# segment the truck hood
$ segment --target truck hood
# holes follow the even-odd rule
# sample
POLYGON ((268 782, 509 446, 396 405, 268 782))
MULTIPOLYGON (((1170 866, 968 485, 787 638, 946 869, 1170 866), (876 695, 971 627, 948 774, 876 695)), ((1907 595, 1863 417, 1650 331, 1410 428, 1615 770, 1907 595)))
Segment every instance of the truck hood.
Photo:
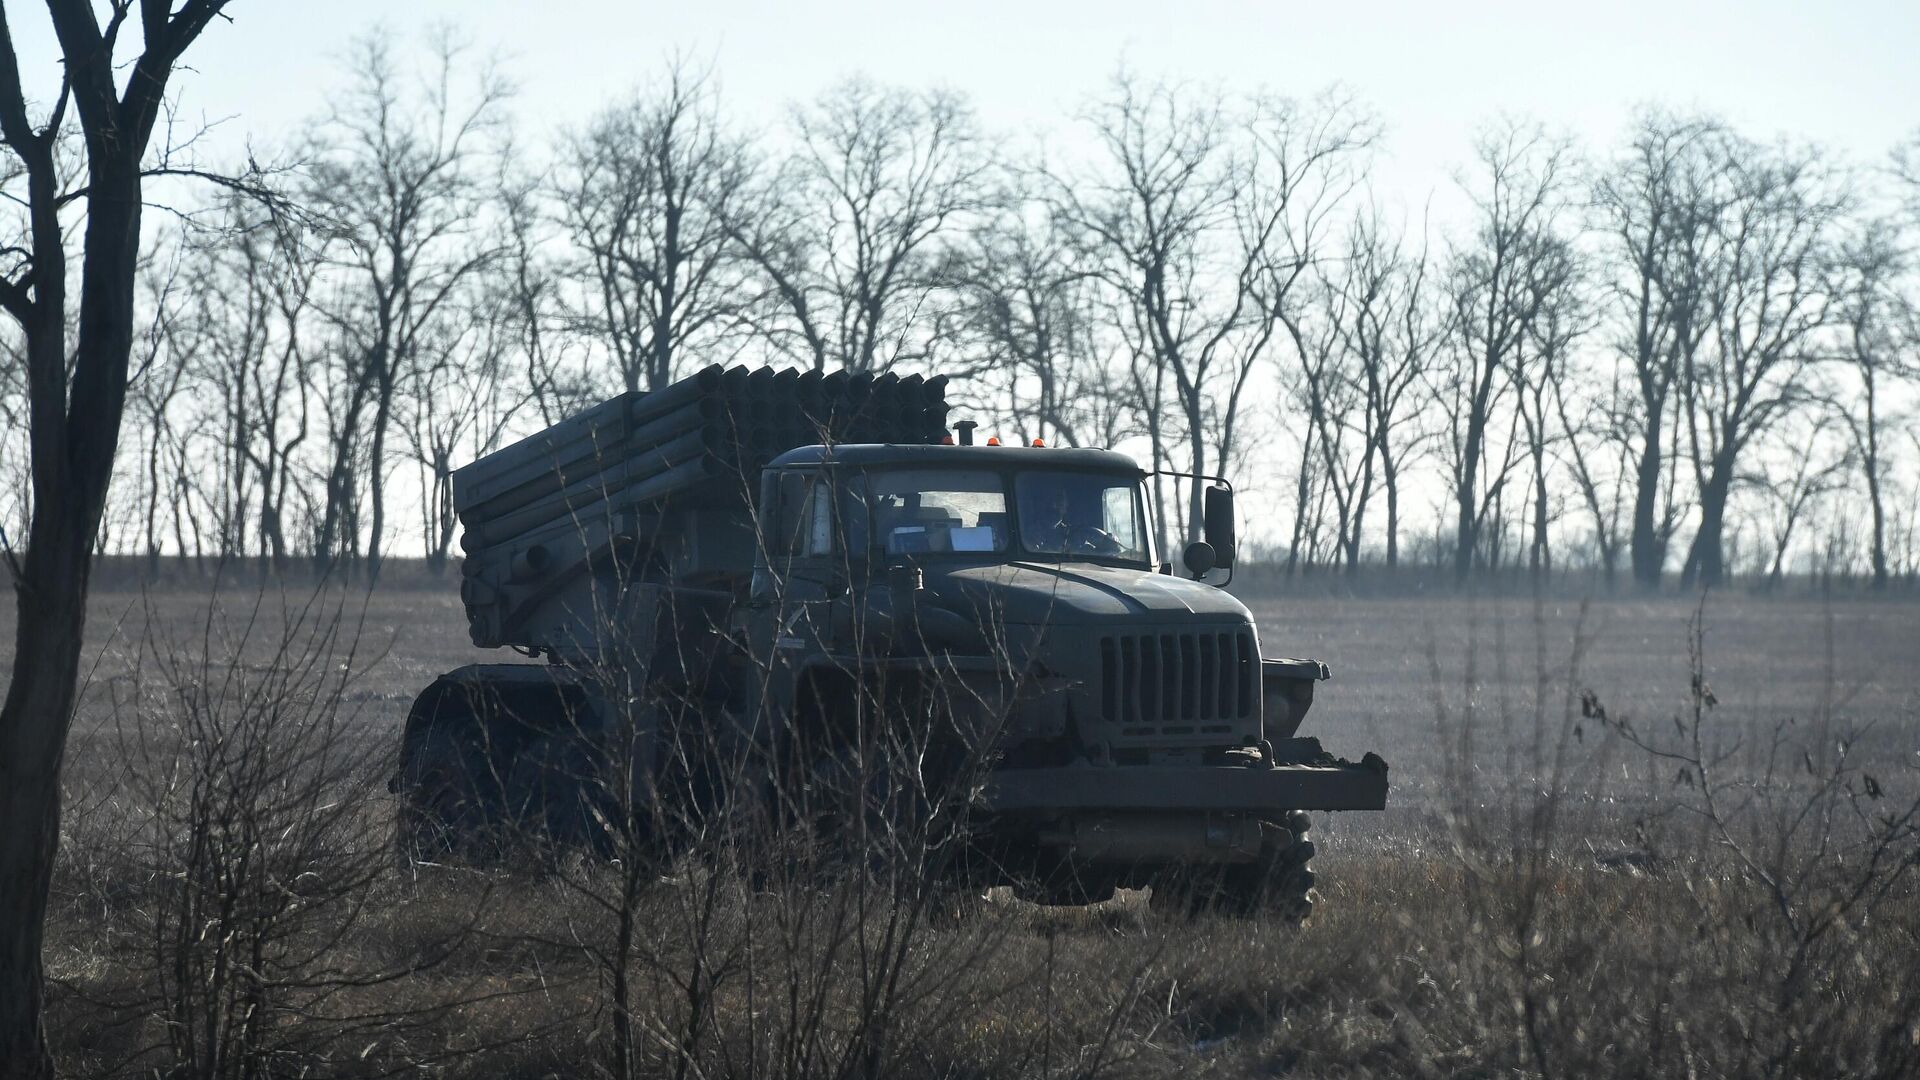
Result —
POLYGON ((926 570, 925 585, 940 604, 983 625, 1075 625, 1131 619, 1151 620, 1156 623, 1251 621, 1248 609, 1236 598, 1222 590, 1200 582, 1143 570, 1083 562, 1020 562, 926 570))

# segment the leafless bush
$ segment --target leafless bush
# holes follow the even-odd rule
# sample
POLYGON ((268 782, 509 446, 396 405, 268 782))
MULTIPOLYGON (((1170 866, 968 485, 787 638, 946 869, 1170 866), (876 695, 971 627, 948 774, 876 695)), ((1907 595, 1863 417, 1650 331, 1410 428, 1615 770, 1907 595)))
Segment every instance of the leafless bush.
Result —
POLYGON ((123 815, 77 848, 102 860, 120 880, 120 901, 106 913, 103 951, 128 971, 97 1003, 133 1030, 121 1043, 125 1067, 157 1068, 182 1077, 245 1078, 306 1072, 353 1052, 369 1057, 414 1017, 378 996, 378 987, 432 965, 461 935, 456 931, 417 941, 400 962, 363 949, 365 936, 396 893, 385 803, 374 795, 389 748, 366 731, 350 692, 368 665, 350 608, 327 590, 294 599, 261 592, 243 609, 230 612, 216 597, 207 607, 194 641, 167 638, 150 614, 129 674, 110 688, 112 740, 123 766, 109 802, 82 810, 123 815))
MULTIPOLYGON (((1886 967, 1886 955, 1910 955, 1915 945, 1913 868, 1920 855, 1920 788, 1910 764, 1889 762, 1885 779, 1868 771, 1854 751, 1856 736, 1827 724, 1776 724, 1760 738, 1713 723, 1716 698, 1707 678, 1703 603, 1689 629, 1691 683, 1671 734, 1610 714, 1580 670, 1588 639, 1584 615, 1564 656, 1551 650, 1536 614, 1534 701, 1497 700, 1498 730, 1480 720, 1479 647, 1468 644, 1462 694, 1437 704, 1450 795, 1451 878, 1469 940, 1455 947, 1443 988, 1468 1000, 1469 1044, 1531 1075, 1694 1075, 1709 1062, 1715 1074, 1745 1076, 1898 1076, 1915 1067, 1920 985, 1908 966, 1886 967), (1639 796, 1604 795, 1583 778, 1634 766, 1646 771, 1639 796)), ((1506 664, 1505 634, 1496 633, 1495 663, 1506 664)))
POLYGON ((1920 862, 1920 773, 1911 759, 1870 764, 1855 750, 1865 729, 1843 722, 1824 708, 1804 726, 1781 720, 1764 732, 1730 731, 1714 720, 1718 699, 1709 680, 1704 597, 1688 627, 1690 685, 1672 737, 1655 736, 1626 719, 1609 716, 1598 694, 1585 692, 1581 708, 1675 779, 1659 813, 1678 818, 1703 888, 1689 891, 1689 915, 1718 935, 1714 950, 1742 965, 1749 1012, 1730 1018, 1739 1028, 1739 1072, 1761 1075, 1902 1075, 1920 1061, 1913 1024, 1920 1015, 1920 983, 1910 969, 1883 970, 1880 961, 1888 932, 1912 940, 1913 870, 1920 862), (1866 1038, 1877 1021, 1886 1024, 1878 1039, 1866 1038))

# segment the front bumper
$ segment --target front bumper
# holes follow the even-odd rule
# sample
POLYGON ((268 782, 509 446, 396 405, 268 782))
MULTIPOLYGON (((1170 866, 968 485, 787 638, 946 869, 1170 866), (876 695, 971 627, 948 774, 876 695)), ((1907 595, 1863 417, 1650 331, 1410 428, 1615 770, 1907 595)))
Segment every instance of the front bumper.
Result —
POLYGON ((1245 768, 1226 766, 1074 766, 996 770, 988 776, 983 795, 987 808, 998 813, 1101 811, 1204 811, 1278 814, 1287 810, 1383 810, 1388 787, 1387 766, 1371 753, 1363 762, 1245 768))

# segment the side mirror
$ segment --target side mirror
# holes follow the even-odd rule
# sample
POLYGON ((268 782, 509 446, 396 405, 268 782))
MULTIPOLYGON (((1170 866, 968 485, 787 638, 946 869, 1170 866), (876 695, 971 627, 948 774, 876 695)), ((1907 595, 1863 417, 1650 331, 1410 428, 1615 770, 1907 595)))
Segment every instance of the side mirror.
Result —
POLYGON ((1222 486, 1212 486, 1204 490, 1203 530, 1206 542, 1212 546, 1213 567, 1232 567, 1235 557, 1235 515, 1233 490, 1222 486))
POLYGON ((1206 541, 1195 541, 1187 546, 1184 552, 1183 559, 1186 568, 1196 579, 1202 577, 1217 565, 1215 548, 1206 541))

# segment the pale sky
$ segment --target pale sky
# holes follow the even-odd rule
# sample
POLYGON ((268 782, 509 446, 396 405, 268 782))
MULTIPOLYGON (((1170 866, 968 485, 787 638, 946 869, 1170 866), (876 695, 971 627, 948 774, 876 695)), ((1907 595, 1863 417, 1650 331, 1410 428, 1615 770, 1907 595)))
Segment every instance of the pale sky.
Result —
MULTIPOLYGON (((289 141, 303 119, 323 112, 349 40, 379 26, 417 45, 431 23, 452 23, 482 52, 497 52, 520 89, 515 108, 523 146, 532 147, 651 77, 676 53, 712 61, 730 117, 752 129, 778 124, 787 105, 855 72, 885 83, 955 88, 972 96, 986 127, 1059 160, 1082 146, 1073 116, 1123 62, 1142 76, 1307 97, 1338 82, 1375 112, 1386 131, 1371 179, 1377 197, 1412 220, 1433 195, 1435 225, 1446 231, 1458 196, 1450 178, 1468 159, 1475 127, 1505 113, 1536 119, 1598 153, 1618 142, 1634 108, 1649 101, 1719 114, 1752 138, 1811 138, 1856 165, 1880 167, 1893 144, 1920 133, 1920 0, 1619 0, 1583 3, 1444 0, 1338 3, 1104 0, 948 0, 939 4, 874 0, 641 2, 637 0, 233 0, 230 23, 217 24, 194 46, 176 83, 185 122, 230 117, 210 140, 211 165, 250 142, 269 151, 289 141)), ((38 4, 8 5, 32 99, 45 104, 57 90, 57 56, 38 4)), ((1247 467, 1248 493, 1277 499, 1278 471, 1247 467)))
MULTIPOLYGON (((1891 144, 1920 128, 1920 3, 1915 0, 1616 0, 1612 2, 1317 2, 953 0, 937 4, 868 0, 817 2, 557 0, 541 3, 500 0, 236 0, 188 57, 194 68, 178 82, 188 116, 230 117, 219 144, 276 143, 300 118, 319 112, 349 37, 381 24, 408 37, 435 20, 456 24, 481 49, 499 51, 522 90, 516 111, 529 137, 585 118, 595 107, 659 69, 675 50, 713 59, 731 112, 747 124, 772 124, 786 104, 857 70, 884 82, 944 85, 970 93, 991 128, 1072 141, 1071 115, 1123 60, 1142 74, 1306 95, 1340 81, 1373 107, 1387 126, 1386 156, 1375 172, 1383 195, 1415 205, 1463 162, 1474 125, 1503 112, 1532 116, 1598 146, 1615 138, 1635 104, 1652 100, 1717 112, 1757 138, 1785 134, 1817 139, 1862 164, 1878 164, 1891 144)), ((23 2, 12 7, 32 98, 50 99, 57 69, 43 13, 23 2)))

